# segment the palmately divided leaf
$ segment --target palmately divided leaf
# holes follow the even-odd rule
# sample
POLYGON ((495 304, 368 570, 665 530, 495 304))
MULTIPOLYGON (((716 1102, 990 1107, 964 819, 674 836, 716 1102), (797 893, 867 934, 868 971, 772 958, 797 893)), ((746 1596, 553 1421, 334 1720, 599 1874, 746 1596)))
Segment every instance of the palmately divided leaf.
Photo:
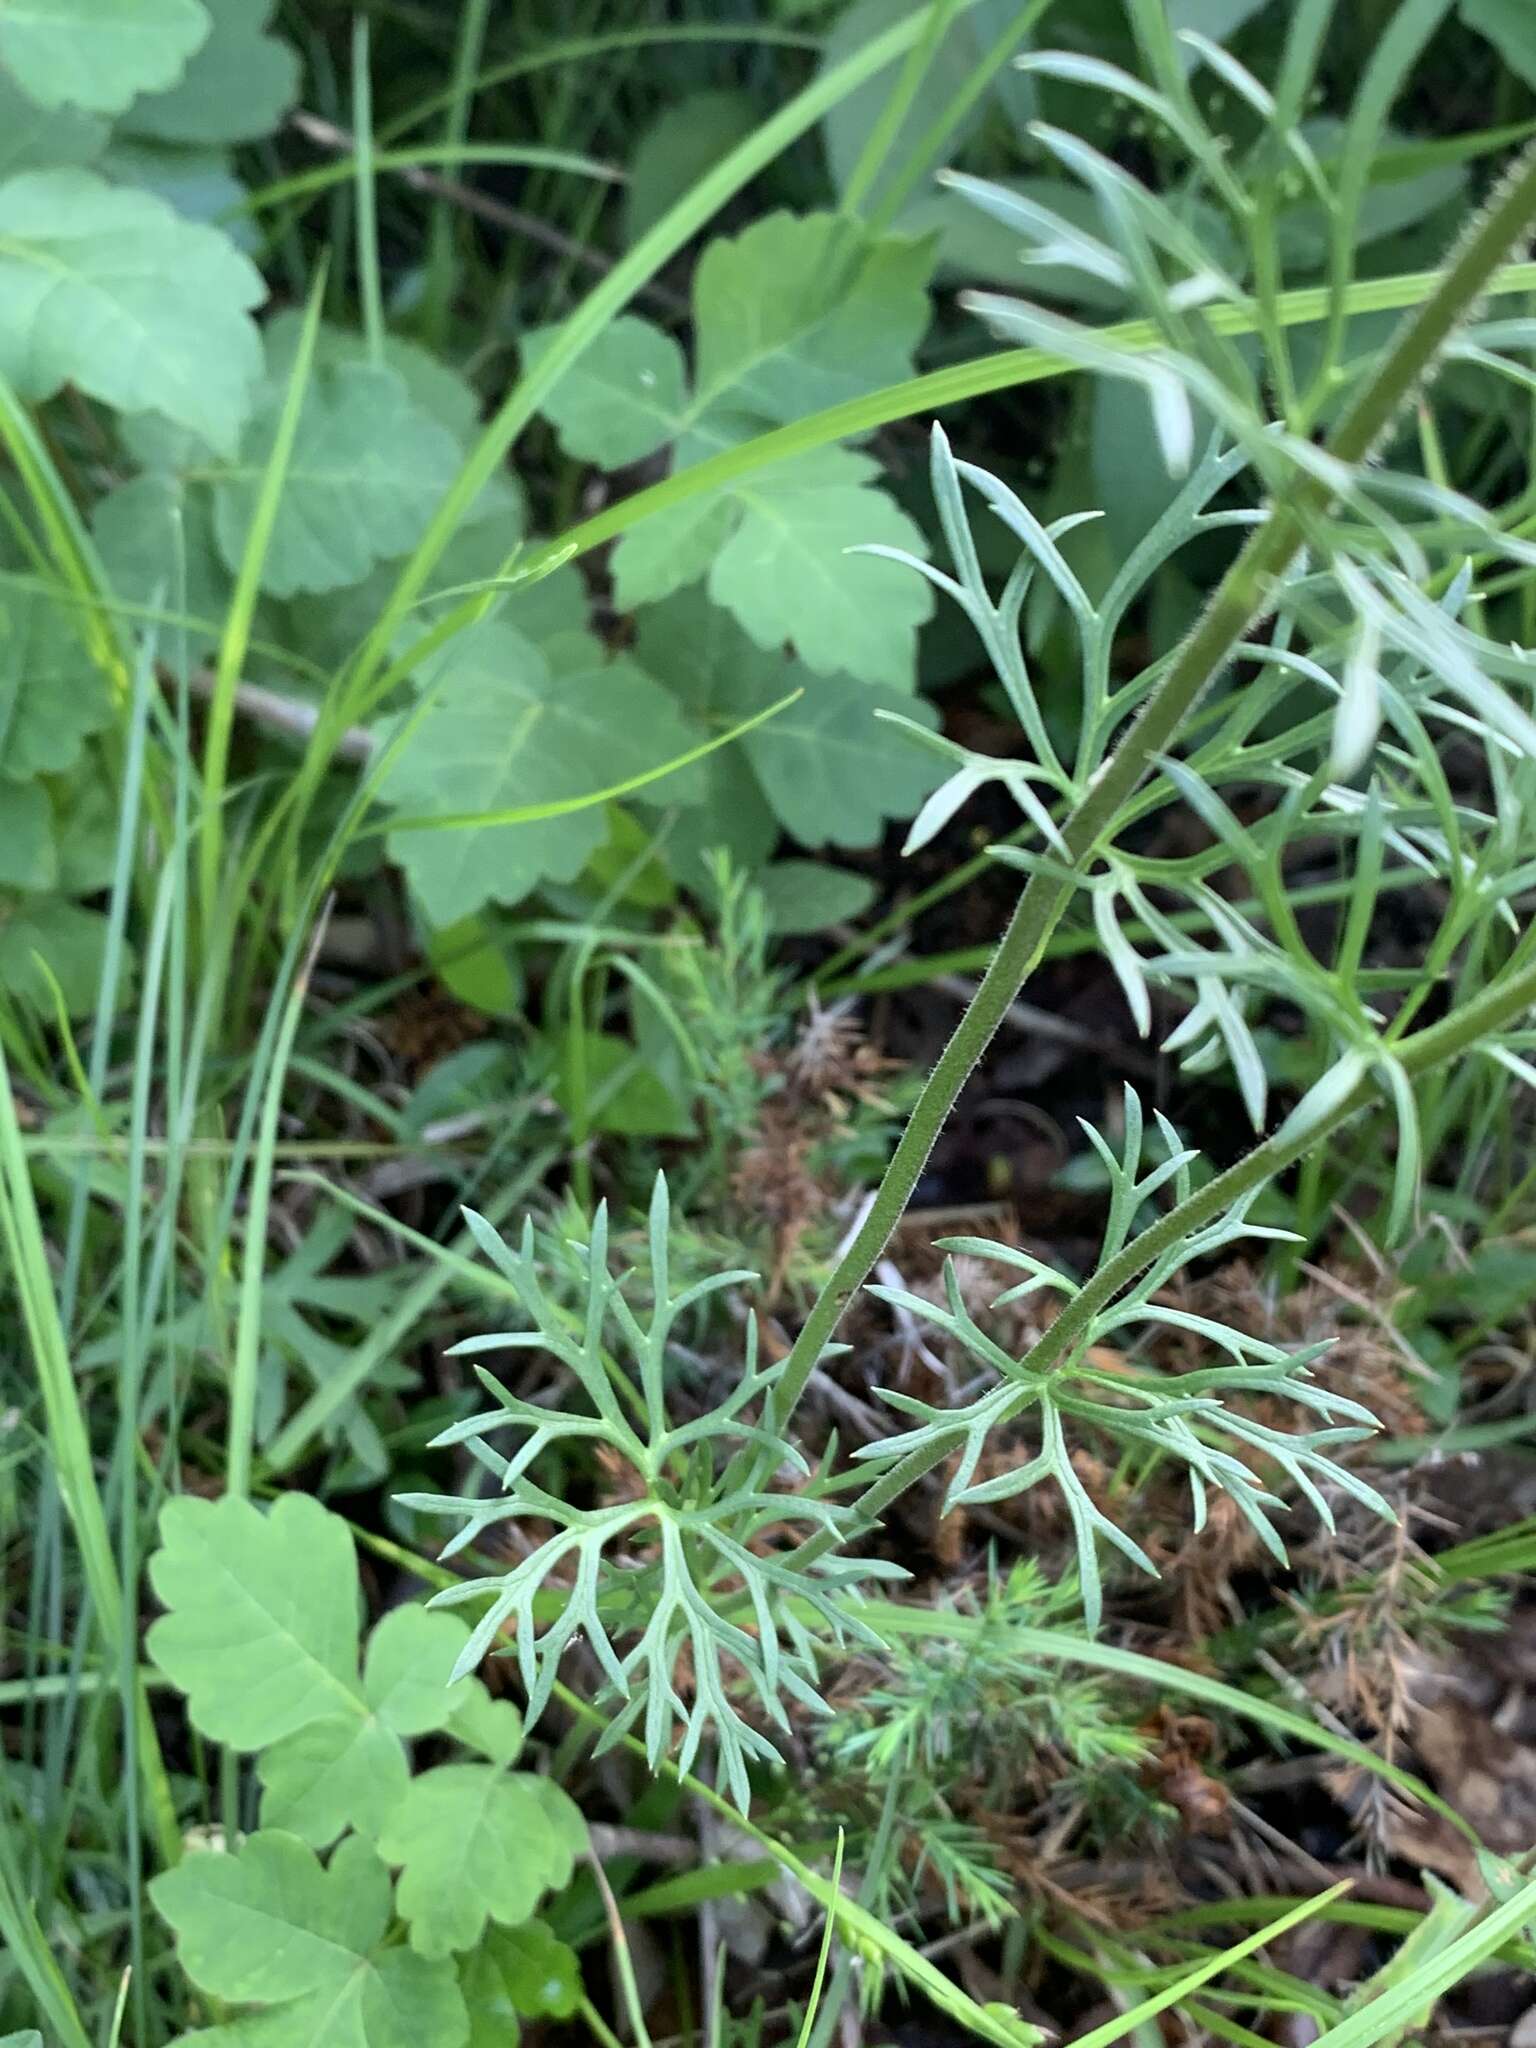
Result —
MULTIPOLYGON (((459 467, 459 452, 449 431, 414 404, 394 370, 354 362, 317 370, 303 401, 295 443, 262 571, 262 586, 276 596, 332 590, 358 582, 382 559, 412 548, 459 467)), ((219 472, 214 490, 216 536, 227 565, 239 566, 286 396, 280 387, 267 393, 242 440, 238 466, 219 472)))
MULTIPOLYGON (((640 660, 705 732, 725 731, 799 687, 801 698, 737 743, 752 778, 781 825, 806 845, 866 846, 877 840, 887 818, 909 815, 939 778, 933 759, 874 714, 882 708, 921 718, 932 716, 920 702, 836 675, 817 675, 804 665, 754 645, 732 619, 695 587, 642 614, 635 643, 640 660)), ((713 758, 705 763, 714 789, 721 768, 713 758)), ((726 808, 732 801, 729 784, 719 791, 726 808)))
POLYGON ((390 1918, 389 1874, 366 1842, 350 1837, 323 1868, 307 1845, 279 1830, 262 1830, 231 1853, 194 1852, 149 1887, 156 1908, 175 1930, 180 1961, 192 1983, 219 2000, 265 2008, 260 2014, 183 2039, 228 2048, 244 2042, 268 2048, 462 2048, 469 2025, 453 1966, 386 1940, 390 1918))
MULTIPOLYGON (((500 621, 488 621, 459 635, 423 680, 431 701, 384 777, 380 794, 392 810, 414 818, 478 814, 590 794, 674 759, 698 743, 666 693, 630 660, 606 661, 587 635, 562 644, 573 665, 556 667, 546 652, 500 621)), ((606 836, 604 809, 595 807, 529 823, 391 832, 388 844, 433 925, 444 925, 493 901, 516 904, 542 880, 572 881, 606 836)))
POLYGON ((155 411, 192 430, 220 453, 232 452, 261 370, 260 344, 248 312, 267 295, 258 271, 221 231, 189 222, 146 192, 115 187, 83 168, 29 172, 0 184, 0 372, 22 398, 41 402, 67 383, 126 413, 155 411))
POLYGON ((398 1886, 398 1909, 410 1924, 412 1947, 425 1956, 439 1957, 475 1946, 489 1918, 513 1927, 528 1919, 546 1891, 564 1887, 587 1838, 578 1808, 551 1782, 522 1774, 509 1776, 486 1764, 443 1765, 417 1777, 389 1820, 379 1840, 380 1853, 392 1864, 403 1866, 398 1886))
POLYGON ((139 93, 166 89, 180 77, 190 56, 208 37, 211 24, 202 0, 28 0, 0 7, 0 61, 29 97, 46 107, 69 105, 107 114, 121 111, 139 93))
POLYGON ((150 1659, 187 1696, 189 1716, 202 1734, 240 1750, 257 1750, 316 1720, 359 1712, 360 1690, 357 1676, 359 1587, 352 1536, 345 1523, 306 1494, 286 1493, 265 1513, 234 1495, 211 1501, 187 1495, 167 1501, 160 1518, 161 1546, 149 1564, 150 1584, 167 1611, 147 1632, 150 1659))
POLYGON ((141 99, 130 108, 121 126, 125 133, 180 145, 226 145, 268 136, 299 96, 300 68, 297 54, 287 42, 267 32, 274 0, 201 0, 212 20, 211 33, 192 55, 180 79, 166 90, 141 99))

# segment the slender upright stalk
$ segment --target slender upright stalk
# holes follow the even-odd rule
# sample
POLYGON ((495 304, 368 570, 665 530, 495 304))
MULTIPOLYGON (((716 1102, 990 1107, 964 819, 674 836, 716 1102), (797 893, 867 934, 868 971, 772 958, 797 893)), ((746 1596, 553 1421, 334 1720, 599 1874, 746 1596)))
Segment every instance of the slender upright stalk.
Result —
MULTIPOLYGON (((925 1084, 863 1223, 813 1303, 792 1349, 774 1401, 774 1425, 782 1430, 851 1297, 864 1282, 898 1221, 958 1094, 1041 955, 1071 895, 1073 883, 1037 870, 1024 889, 993 960, 925 1084)), ((1124 804, 1228 661, 1234 648, 1273 604, 1275 591, 1315 522, 1330 508, 1330 490, 1311 472, 1297 477, 1235 559, 1159 686, 1062 830, 1072 872, 1085 869, 1124 804)), ((1452 252, 1431 294, 1404 324, 1379 367, 1351 405, 1328 442, 1328 453, 1352 468, 1368 458, 1460 324, 1469 316, 1505 253, 1536 223, 1536 148, 1527 152, 1452 252)))

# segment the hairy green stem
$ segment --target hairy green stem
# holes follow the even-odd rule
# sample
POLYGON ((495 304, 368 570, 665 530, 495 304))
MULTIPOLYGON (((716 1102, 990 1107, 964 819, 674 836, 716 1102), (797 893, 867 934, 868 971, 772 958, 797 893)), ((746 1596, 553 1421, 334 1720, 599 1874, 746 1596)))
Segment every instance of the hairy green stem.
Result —
MULTIPOLYGON (((963 1085, 1038 962, 1072 892, 1073 883, 1036 871, 1021 895, 999 948, 923 1088, 863 1222, 814 1302, 795 1341, 774 1399, 774 1427, 784 1428, 851 1297, 863 1284, 898 1221, 963 1085)), ((1299 476, 1241 550, 1156 690, 1063 828, 1069 866, 1083 871, 1127 800, 1229 659, 1235 646, 1271 606, 1275 589, 1302 546, 1310 527, 1330 507, 1329 487, 1311 473, 1299 476)), ((1367 458, 1488 284, 1504 254, 1536 220, 1536 154, 1530 150, 1453 251, 1432 293, 1406 322, 1374 375, 1351 404, 1327 445, 1337 462, 1355 467, 1367 458)))

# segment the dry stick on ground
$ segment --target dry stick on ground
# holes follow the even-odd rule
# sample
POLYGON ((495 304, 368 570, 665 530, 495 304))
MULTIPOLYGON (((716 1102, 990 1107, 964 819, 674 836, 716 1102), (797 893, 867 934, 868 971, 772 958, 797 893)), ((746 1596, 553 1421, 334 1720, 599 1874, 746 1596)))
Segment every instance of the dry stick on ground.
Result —
MULTIPOLYGON (((387 166, 412 188, 444 200, 502 230, 538 244, 587 269, 605 273, 613 268, 613 259, 529 213, 467 185, 420 166, 387 166)), ((335 153, 352 154, 356 148, 355 137, 349 130, 301 108, 289 115, 289 124, 306 139, 335 153)), ((687 301, 654 281, 641 287, 635 296, 646 298, 675 317, 688 313, 687 301)))

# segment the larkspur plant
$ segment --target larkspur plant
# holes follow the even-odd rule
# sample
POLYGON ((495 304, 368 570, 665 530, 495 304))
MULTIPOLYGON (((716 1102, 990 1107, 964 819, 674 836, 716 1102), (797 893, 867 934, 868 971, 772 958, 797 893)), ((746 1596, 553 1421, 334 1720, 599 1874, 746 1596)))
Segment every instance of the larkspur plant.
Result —
MULTIPOLYGON (((467 1445, 501 1490, 474 1507, 443 1554, 450 1557, 500 1522, 539 1516, 558 1531, 502 1579, 455 1665, 455 1678, 474 1670, 505 1625, 512 1623, 532 1720, 551 1698, 562 1653, 579 1636, 624 1704, 602 1739, 611 1747, 643 1716, 647 1752, 657 1762, 670 1746, 674 1712, 685 1724, 678 1768, 687 1770, 708 1733, 714 1734, 725 1779, 744 1810, 749 1802, 748 1757, 775 1761, 778 1752, 731 1701, 732 1672, 745 1673, 762 1712, 787 1728, 786 1699, 820 1712, 810 1619, 822 1621, 836 1640, 879 1642, 839 1592, 862 1577, 904 1578, 900 1568, 870 1560, 824 1557, 802 1570, 795 1548, 782 1555, 764 1537, 800 1524, 842 1538, 856 1517, 813 1492, 769 1493, 743 1481, 743 1449, 763 1449, 809 1478, 803 1455, 744 1414, 772 1390, 781 1368, 758 1366, 756 1320, 748 1320, 742 1373, 721 1402, 688 1422, 668 1421, 668 1351, 681 1319, 708 1297, 757 1277, 741 1270, 718 1274, 672 1295, 668 1291, 669 1200, 665 1178, 657 1176, 649 1219, 651 1311, 643 1322, 609 1268, 606 1209, 599 1208, 588 1245, 576 1247, 585 1297, 574 1320, 541 1282, 531 1222, 514 1250, 477 1214, 466 1218, 477 1243, 507 1279, 534 1329, 469 1339, 455 1351, 476 1357, 506 1349, 540 1348, 568 1369, 590 1404, 590 1414, 515 1399, 482 1367, 478 1375, 500 1406, 446 1429, 437 1443, 467 1445), (584 1510, 534 1484, 527 1471, 546 1448, 583 1439, 613 1452, 630 1474, 612 1505, 584 1510), (541 1633, 535 1604, 541 1589, 558 1573, 562 1613, 541 1633), (527 1432, 514 1456, 501 1458, 483 1440, 509 1424, 527 1432), (610 1328, 634 1370, 633 1379, 616 1376, 608 1349, 610 1328), (676 1665, 686 1649, 693 1695, 691 1707, 681 1696, 676 1665), (628 1633, 638 1640, 620 1657, 611 1635, 628 1633), (729 1603, 756 1626, 754 1634, 723 1610, 729 1603)), ((402 1504, 431 1514, 463 1515, 460 1499, 411 1494, 402 1504)), ((480 1599, 486 1585, 477 1579, 436 1597, 440 1606, 480 1599)))
MULTIPOLYGON (((685 1763, 712 1731, 733 1796, 747 1804, 746 1758, 774 1753, 732 1699, 733 1678, 781 1726, 787 1700, 815 1708, 819 1655, 863 1628, 858 1561, 822 1578, 834 1552, 930 1470, 951 1460, 950 1503, 994 1501, 1054 1481, 1074 1528, 1085 1621, 1096 1628, 1103 1608, 1101 1544, 1156 1569, 1078 1475, 1072 1451, 1100 1437, 1143 1463, 1173 1460, 1186 1471, 1198 1528, 1211 1490, 1224 1491, 1273 1552, 1277 1477, 1331 1524, 1330 1493, 1390 1515, 1383 1498, 1335 1455, 1374 1426, 1366 1408, 1310 1379, 1318 1348, 1289 1352, 1163 1300, 1175 1274, 1240 1239, 1284 1236, 1250 1220, 1265 1188, 1362 1109, 1385 1100, 1397 1125, 1388 1235, 1407 1229, 1423 1170, 1415 1082, 1468 1050, 1520 1064, 1518 1024, 1536 996, 1533 940, 1510 909, 1528 879, 1507 857, 1513 820, 1536 763, 1536 729, 1517 697, 1536 670, 1468 624, 1458 547, 1525 563, 1532 549, 1475 504, 1378 462, 1400 413, 1446 348, 1521 375, 1507 348, 1529 336, 1465 327, 1480 290, 1536 212, 1536 154, 1510 174, 1385 355, 1354 358, 1337 299, 1309 379, 1295 375, 1269 243, 1289 155, 1344 252, 1361 197, 1346 156, 1336 189, 1294 127, 1327 9, 1300 9, 1276 97, 1199 36, 1184 40, 1262 119, 1242 178, 1203 121, 1162 9, 1133 0, 1131 15, 1154 86, 1095 59, 1031 55, 1030 69, 1133 100, 1191 160, 1186 200, 1225 206, 1247 266, 1219 262, 1180 210, 1074 136, 1038 131, 1096 201, 1106 240, 1005 189, 956 178, 954 188, 1027 235, 1026 256, 1133 288, 1150 334, 1133 347, 1017 299, 974 302, 994 329, 1142 390, 1173 483, 1165 511, 1095 600, 1065 552, 1081 514, 1044 522, 1006 485, 933 438, 932 493, 953 573, 888 543, 878 546, 959 605, 977 632, 1029 750, 1018 760, 974 755, 894 712, 880 712, 952 769, 918 814, 908 847, 923 846, 989 781, 1011 792, 1027 823, 1023 842, 999 851, 1030 878, 997 955, 919 1099, 879 1188, 780 1366, 746 1369, 721 1404, 690 1423, 670 1424, 667 1342, 683 1302, 666 1302, 665 1193, 651 1209, 656 1315, 642 1328, 606 1267, 603 1217, 590 1235, 583 1333, 567 1330, 543 1291, 531 1232, 516 1254, 475 1226, 536 1328, 465 1347, 538 1346, 563 1361, 588 1395, 590 1417, 518 1402, 484 1376, 502 1408, 454 1428, 503 1489, 488 1500, 419 1502, 465 1518, 459 1548, 499 1518, 545 1517, 557 1530, 507 1576, 466 1581, 449 1598, 490 1601, 467 1656, 485 1651, 508 1622, 535 1707, 549 1698, 556 1657, 582 1633, 658 1764, 681 1718, 685 1763), (1153 1028, 1153 991, 1183 1005, 1165 1044, 1198 1069, 1229 1062, 1256 1127, 1266 1119, 1269 1086, 1250 1020, 1255 999, 1279 993, 1300 1004, 1318 1037, 1311 1083, 1275 1133, 1227 1171, 1195 1181, 1195 1157, 1159 1115, 1160 1146, 1148 1161, 1140 1101, 1128 1094, 1121 1150, 1089 1131, 1110 1180, 1109 1218, 1095 1271, 1084 1281, 1014 1248, 966 1238, 948 1248, 1025 1273, 992 1305, 1056 1296, 1058 1311, 1019 1359, 973 1315, 949 1266, 942 1308, 904 1289, 872 1291, 945 1335, 991 1382, 961 1408, 885 1393, 917 1426, 858 1453, 883 1468, 852 1506, 832 1507, 791 1434, 794 1411, 847 1303, 868 1277, 963 1081, 1068 905, 1083 892, 1138 1026, 1153 1028), (1205 614, 1170 652, 1123 682, 1112 667, 1123 624, 1157 572, 1193 540, 1231 531, 1240 545, 1205 614), (1444 886, 1446 911, 1426 962, 1404 975, 1363 971, 1364 941, 1389 859, 1444 886), (544 1446, 581 1435, 613 1445, 638 1475, 636 1498, 585 1512, 558 1501, 526 1476, 544 1446), (1300 842, 1332 845, 1359 873, 1331 960, 1314 955, 1290 903, 1283 864, 1300 842), (1030 675, 1027 626, 1064 612, 1081 654, 1076 752, 1064 759, 1030 675), (1476 814, 1451 794, 1431 734, 1467 735, 1482 751, 1499 814, 1476 814), (1209 849, 1169 862, 1138 851, 1138 826, 1171 803, 1185 804, 1211 833, 1209 849), (967 487, 1023 547, 1019 564, 994 600, 968 519, 967 487), (1161 1326, 1211 1349, 1222 1362, 1170 1375, 1134 1358, 1137 1342, 1161 1326), (1224 332, 1219 315, 1244 298, 1243 266, 1252 280, 1269 381, 1224 332), (1414 1032, 1425 992, 1464 961, 1451 1013, 1414 1032), (1310 1412, 1319 1426, 1284 1432, 1247 1411, 1252 1395, 1310 1412), (482 1439, 507 1422, 527 1432, 512 1460, 491 1457, 482 1439), (603 1341, 610 1314, 639 1381, 614 1374, 603 1341), (1235 868, 1254 891, 1254 909, 1233 904, 1214 884, 1235 868), (1251 826, 1222 791, 1271 800, 1251 826), (795 1548, 768 1550, 762 1532, 797 1525, 795 1548), (1008 1446, 1001 1473, 977 1479, 984 1452, 1008 1446), (685 1645, 694 1659, 691 1704, 677 1675, 685 1645), (539 1586, 561 1609, 540 1635, 539 1586), (1246 476, 1266 501, 1229 503, 1246 476), (1018 1448, 1027 1418, 1039 1449, 1018 1448)), ((1362 144, 1412 47, 1406 36, 1386 48, 1361 102, 1362 144)))

